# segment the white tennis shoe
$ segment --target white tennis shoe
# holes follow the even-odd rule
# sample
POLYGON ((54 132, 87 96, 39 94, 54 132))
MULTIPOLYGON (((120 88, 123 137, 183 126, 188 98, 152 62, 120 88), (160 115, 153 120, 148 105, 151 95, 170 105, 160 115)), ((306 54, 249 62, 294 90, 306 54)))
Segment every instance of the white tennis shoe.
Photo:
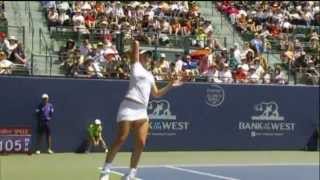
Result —
POLYGON ((123 176, 121 180, 136 180, 136 178, 134 176, 126 175, 124 176, 123 176))
POLYGON ((101 171, 99 180, 109 180, 111 170, 110 172, 110 169, 105 169, 107 170, 103 170, 101 171))

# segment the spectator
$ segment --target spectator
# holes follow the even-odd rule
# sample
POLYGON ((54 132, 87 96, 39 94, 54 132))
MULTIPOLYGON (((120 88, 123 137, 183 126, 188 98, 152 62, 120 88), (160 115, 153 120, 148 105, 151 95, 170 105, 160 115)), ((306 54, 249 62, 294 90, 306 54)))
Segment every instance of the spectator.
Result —
POLYGON ((252 52, 253 56, 255 56, 254 50, 252 49, 251 48, 249 43, 247 42, 245 42, 244 45, 243 49, 243 53, 241 54, 240 59, 241 61, 241 57, 246 57, 248 52, 252 52))
POLYGON ((59 51, 59 61, 62 62, 62 66, 66 60, 70 58, 70 57, 73 53, 76 48, 75 45, 75 41, 71 39, 70 39, 66 42, 66 46, 65 47, 61 47, 59 51))
POLYGON ((95 27, 96 23, 96 17, 95 12, 94 10, 90 10, 89 13, 86 14, 85 19, 85 23, 86 27, 88 27, 90 29, 95 27))
POLYGON ((253 62, 252 65, 253 67, 254 65, 256 72, 254 72, 258 75, 259 79, 262 78, 262 77, 264 73, 268 68, 268 64, 267 66, 265 58, 260 55, 261 56, 256 57, 253 62))
POLYGON ((89 39, 85 39, 82 43, 79 48, 80 50, 80 54, 84 56, 87 56, 90 52, 92 48, 92 46, 89 41, 89 39))
POLYGON ((102 135, 102 128, 103 130, 102 124, 100 119, 97 119, 93 122, 95 123, 90 123, 90 124, 87 130, 88 130, 88 146, 86 152, 87 153, 89 153, 91 150, 93 145, 95 147, 101 145, 106 153, 107 151, 108 153, 108 149, 105 141, 102 135))
POLYGON ((235 43, 234 46, 233 56, 237 63, 237 64, 241 64, 241 52, 239 48, 239 44, 237 43, 235 43))
POLYGON ((75 15, 72 17, 72 21, 74 26, 73 30, 76 32, 84 33, 85 34, 89 33, 89 32, 85 26, 85 20, 82 14, 81 15, 81 11, 80 9, 76 9, 75 11, 75 15))
POLYGON ((58 20, 58 24, 64 26, 71 26, 71 22, 70 18, 65 9, 60 9, 59 12, 58 20))
POLYGON ((238 65, 238 67, 235 71, 234 74, 234 78, 236 83, 246 83, 247 81, 247 71, 245 71, 242 67, 242 65, 238 65))
POLYGON ((172 79, 177 79, 179 75, 179 71, 177 71, 176 66, 177 65, 173 62, 171 62, 170 65, 169 72, 167 74, 166 80, 168 80, 168 81, 172 79))
POLYGON ((282 58, 285 63, 290 63, 294 62, 294 45, 291 43, 290 43, 287 50, 284 52, 283 57, 284 58, 282 58))
POLYGON ((219 73, 220 80, 225 83, 229 83, 228 84, 233 82, 233 79, 231 71, 228 64, 226 63, 225 63, 223 68, 219 73))
POLYGON ((228 63, 230 68, 232 69, 236 69, 237 67, 241 62, 241 54, 239 57, 239 63, 238 60, 236 60, 234 51, 236 50, 234 48, 230 48, 230 57, 228 63))
POLYGON ((180 23, 179 23, 177 18, 173 18, 175 19, 172 19, 170 30, 170 34, 175 34, 177 37, 178 33, 180 33, 181 27, 180 23))
POLYGON ((255 50, 255 53, 259 54, 263 53, 264 48, 263 47, 263 41, 262 43, 261 37, 260 35, 256 33, 255 36, 255 38, 251 40, 251 47, 252 45, 254 52, 255 50))
POLYGON ((319 50, 320 48, 319 36, 317 32, 314 30, 313 30, 310 36, 310 44, 311 48, 315 50, 319 50))
POLYGON ((199 46, 200 48, 204 48, 205 46, 205 42, 207 39, 207 34, 205 33, 203 28, 202 27, 198 27, 200 28, 196 29, 196 35, 195 33, 196 38, 194 42, 193 41, 193 45, 199 46))
POLYGON ((184 36, 189 36, 191 34, 192 28, 191 21, 186 19, 183 19, 181 25, 181 35, 184 36))
POLYGON ((122 7, 121 6, 121 2, 119 1, 117 1, 113 12, 111 13, 118 19, 122 17, 124 17, 124 12, 122 7))
POLYGON ((248 75, 247 78, 248 83, 254 84, 259 83, 259 79, 260 79, 259 75, 257 74, 256 67, 252 65, 251 65, 249 69, 248 75))
POLYGON ((57 11, 54 7, 50 7, 47 15, 48 23, 49 31, 50 29, 50 27, 54 26, 54 27, 58 25, 59 23, 59 15, 57 11))
POLYGON ((182 71, 183 63, 184 63, 180 54, 176 54, 176 58, 175 65, 176 70, 175 71, 177 72, 181 72, 182 71))
POLYGON ((6 59, 6 53, 2 51, 0 51, 0 75, 5 75, 3 74, 9 75, 7 74, 12 74, 12 72, 14 65, 12 62, 6 59))
POLYGON ((36 110, 38 123, 38 137, 36 149, 36 154, 40 154, 40 145, 43 135, 46 135, 47 145, 48 143, 48 148, 47 152, 50 154, 54 153, 53 152, 52 149, 51 130, 50 123, 52 120, 54 109, 52 104, 50 103, 49 102, 49 97, 47 94, 43 94, 42 97, 41 103, 38 106, 36 110))
POLYGON ((8 57, 10 57, 13 50, 17 48, 18 42, 18 41, 15 36, 9 36, 8 40, 9 42, 8 46, 6 47, 8 47, 7 51, 8 53, 8 57))
POLYGON ((285 74, 284 71, 282 71, 280 67, 277 67, 275 70, 275 72, 274 83, 279 84, 286 84, 287 82, 286 78, 287 79, 285 74))
POLYGON ((192 60, 190 55, 186 55, 185 63, 183 65, 183 69, 188 69, 186 70, 190 69, 188 70, 197 69, 197 63, 192 60))
POLYGON ((168 60, 166 60, 166 55, 163 53, 161 53, 160 56, 159 64, 158 65, 160 69, 160 73, 163 74, 168 73, 170 68, 170 65, 168 60))
POLYGON ((319 85, 320 73, 314 66, 313 66, 309 68, 305 74, 305 78, 304 76, 306 84, 315 85, 319 85))
POLYGON ((26 64, 27 62, 26 55, 25 55, 22 43, 19 42, 17 45, 17 46, 12 52, 10 58, 9 56, 9 60, 15 63, 16 64, 26 64))
POLYGON ((272 79, 272 69, 271 68, 267 68, 269 69, 263 73, 263 78, 262 83, 265 84, 271 84, 272 80, 271 77, 272 79))
POLYGON ((204 74, 202 75, 206 75, 208 79, 208 82, 218 83, 222 83, 222 82, 219 78, 219 73, 217 69, 217 66, 215 65, 213 65, 209 67, 208 71, 204 74))
POLYGON ((84 61, 83 66, 84 71, 84 75, 86 75, 86 77, 91 78, 102 78, 103 76, 101 72, 100 67, 96 64, 95 63, 93 58, 91 57, 87 57, 86 61, 84 61))
POLYGON ((9 42, 6 38, 6 34, 2 32, 0 32, 0 51, 2 51, 6 53, 8 53, 8 48, 9 42))

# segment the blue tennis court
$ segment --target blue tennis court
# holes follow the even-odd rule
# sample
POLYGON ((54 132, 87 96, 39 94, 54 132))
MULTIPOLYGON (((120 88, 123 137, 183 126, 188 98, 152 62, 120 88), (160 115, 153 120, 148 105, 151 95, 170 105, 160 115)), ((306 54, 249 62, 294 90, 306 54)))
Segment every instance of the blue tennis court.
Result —
MULTIPOLYGON (((138 178, 144 180, 212 180, 319 180, 319 164, 253 164, 249 165, 174 165, 152 166, 143 166, 139 169, 138 178)), ((129 169, 122 167, 118 167, 113 169, 120 174, 125 174, 129 169)))

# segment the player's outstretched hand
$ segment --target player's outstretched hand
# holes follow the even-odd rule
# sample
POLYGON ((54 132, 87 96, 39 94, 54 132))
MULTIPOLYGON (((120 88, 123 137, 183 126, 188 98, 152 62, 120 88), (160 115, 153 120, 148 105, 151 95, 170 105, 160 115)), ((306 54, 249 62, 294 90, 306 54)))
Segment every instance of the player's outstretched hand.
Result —
POLYGON ((173 87, 178 87, 184 84, 184 82, 180 80, 174 80, 172 84, 173 87))
POLYGON ((175 76, 171 78, 172 87, 178 87, 184 84, 183 79, 182 78, 178 76, 175 76))

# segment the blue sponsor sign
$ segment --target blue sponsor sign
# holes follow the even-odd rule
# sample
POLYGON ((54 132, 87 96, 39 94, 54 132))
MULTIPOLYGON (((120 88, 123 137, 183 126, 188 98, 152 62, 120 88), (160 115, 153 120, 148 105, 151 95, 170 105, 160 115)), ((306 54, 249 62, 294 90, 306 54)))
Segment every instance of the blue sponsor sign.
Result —
MULTIPOLYGON (((312 86, 279 86, 257 85, 231 85, 199 83, 188 83, 183 86, 173 89, 165 96, 161 98, 151 98, 148 107, 148 113, 150 121, 150 130, 146 150, 205 150, 228 149, 248 149, 252 150, 263 149, 275 149, 279 150, 286 149, 303 149, 307 144, 310 137, 319 124, 319 87, 312 86)), ((115 136, 116 124, 116 115, 120 104, 128 88, 128 81, 63 79, 30 78, 18 77, 0 77, 1 88, 0 100, 0 126, 22 125, 32 125, 35 132, 36 128, 36 120, 34 110, 39 102, 42 93, 48 93, 55 108, 54 118, 51 123, 53 142, 53 149, 58 152, 75 151, 86 138, 86 128, 89 123, 97 118, 101 119, 104 127, 103 133, 109 145, 115 136)), ((130 138, 124 146, 124 150, 130 150, 132 142, 130 138)))

